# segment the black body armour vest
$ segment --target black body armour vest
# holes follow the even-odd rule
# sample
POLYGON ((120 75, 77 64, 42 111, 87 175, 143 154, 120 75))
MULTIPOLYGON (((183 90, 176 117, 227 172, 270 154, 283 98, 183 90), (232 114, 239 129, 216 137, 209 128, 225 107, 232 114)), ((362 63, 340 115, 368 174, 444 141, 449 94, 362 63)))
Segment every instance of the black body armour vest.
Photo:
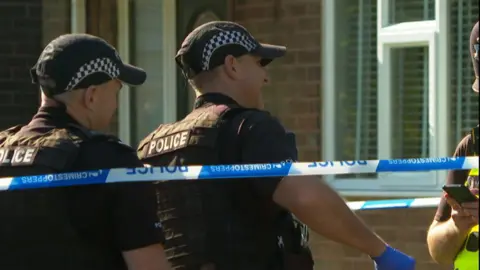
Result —
MULTIPOLYGON (((174 269, 191 270, 313 270, 313 262, 308 246, 308 228, 294 219, 292 215, 271 202, 257 197, 252 189, 251 181, 261 181, 265 179, 217 179, 202 181, 177 181, 157 183, 160 219, 164 229, 166 240, 165 252, 174 269)), ((138 155, 142 161, 153 166, 173 166, 196 165, 231 164, 246 163, 240 161, 239 142, 219 143, 219 137, 226 135, 220 133, 225 130, 224 123, 240 113, 248 111, 235 105, 223 105, 205 104, 195 110, 179 122, 161 125, 141 142, 138 149, 138 155)))
MULTIPOLYGON (((38 269, 67 270, 117 270, 126 268, 119 252, 106 254, 105 249, 90 243, 76 231, 75 226, 70 219, 69 206, 69 195, 76 187, 62 187, 21 190, 0 191, 0 269, 11 270, 33 270, 38 269)), ((78 153, 81 143, 88 140, 110 140, 110 136, 97 134, 74 125, 64 128, 54 129, 45 134, 40 134, 22 130, 20 126, 16 126, 0 133, 0 177, 37 175, 64 172, 70 171, 78 153)), ((24 181, 35 181, 26 176, 24 181)))

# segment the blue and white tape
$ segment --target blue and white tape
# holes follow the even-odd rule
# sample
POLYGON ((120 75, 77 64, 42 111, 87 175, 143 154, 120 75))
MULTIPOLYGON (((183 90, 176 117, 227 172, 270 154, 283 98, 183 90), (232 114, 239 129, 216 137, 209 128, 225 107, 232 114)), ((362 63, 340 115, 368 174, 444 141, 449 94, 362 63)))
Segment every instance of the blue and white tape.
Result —
POLYGON ((348 207, 354 211, 365 210, 395 209, 419 208, 434 207, 438 205, 440 201, 440 197, 436 198, 420 198, 402 199, 380 200, 363 201, 347 202, 348 207))
POLYGON ((455 158, 445 157, 443 158, 426 158, 379 160, 333 161, 287 163, 252 164, 195 166, 160 167, 124 168, 40 175, 0 178, 0 190, 15 190, 69 186, 126 182, 166 181, 183 180, 212 180, 226 178, 243 178, 274 177, 341 174, 366 173, 448 170, 467 170, 479 167, 478 157, 461 157, 455 158))

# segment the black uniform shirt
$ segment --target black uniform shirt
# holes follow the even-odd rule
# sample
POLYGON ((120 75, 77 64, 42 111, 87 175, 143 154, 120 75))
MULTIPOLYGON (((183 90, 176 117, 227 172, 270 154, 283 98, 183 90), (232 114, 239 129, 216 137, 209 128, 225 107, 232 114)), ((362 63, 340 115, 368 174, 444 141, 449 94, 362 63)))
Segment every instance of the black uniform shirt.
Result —
MULTIPOLYGON (((102 246, 113 251, 126 251, 143 247, 153 244, 163 243, 164 235, 157 216, 156 194, 151 182, 144 182, 140 183, 125 183, 70 187, 68 204, 70 217, 73 225, 84 239, 92 245, 97 246, 102 246)), ((143 165, 139 160, 134 149, 113 140, 94 140, 82 143, 79 154, 73 166, 73 171, 79 171, 111 168, 134 167, 142 167, 143 165)), ((62 107, 42 107, 26 128, 32 131, 45 132, 56 127, 64 127, 67 123, 79 124, 70 117, 62 107)))
MULTIPOLYGON (((225 125, 226 130, 222 134, 220 144, 226 146, 221 149, 230 149, 228 146, 235 144, 239 146, 238 152, 239 152, 238 162, 246 164, 271 163, 293 161, 297 161, 297 152, 294 134, 286 131, 282 124, 274 117, 267 112, 259 110, 254 110, 240 114, 236 117, 232 118, 233 123, 229 123, 225 125)), ((278 184, 282 178, 276 177, 274 178, 267 178, 251 181, 251 182, 258 194, 257 195, 267 200, 271 200, 274 192, 278 184)), ((197 98, 195 106, 198 107, 205 103, 222 104, 237 104, 234 100, 227 96, 216 93, 208 93, 197 98)))

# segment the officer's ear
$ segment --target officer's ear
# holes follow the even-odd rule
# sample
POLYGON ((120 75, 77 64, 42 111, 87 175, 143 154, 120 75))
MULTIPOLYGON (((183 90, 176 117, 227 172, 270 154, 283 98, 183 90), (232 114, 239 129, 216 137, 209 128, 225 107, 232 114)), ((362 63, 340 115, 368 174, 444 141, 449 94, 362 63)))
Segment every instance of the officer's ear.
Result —
POLYGON ((228 76, 229 77, 235 80, 239 78, 240 74, 240 70, 239 63, 238 59, 231 55, 227 55, 225 58, 223 67, 225 71, 228 76))
POLYGON ((99 90, 97 86, 90 86, 84 90, 83 101, 84 104, 86 108, 91 109, 95 106, 95 103, 97 103, 99 98, 98 95, 99 90))

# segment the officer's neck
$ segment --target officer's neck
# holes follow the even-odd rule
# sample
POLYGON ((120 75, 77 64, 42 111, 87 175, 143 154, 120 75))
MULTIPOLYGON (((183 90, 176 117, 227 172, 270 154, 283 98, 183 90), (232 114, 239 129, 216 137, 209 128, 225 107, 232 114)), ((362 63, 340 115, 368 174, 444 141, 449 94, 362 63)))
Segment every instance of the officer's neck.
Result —
POLYGON ((74 120, 79 124, 89 129, 92 129, 91 125, 91 121, 89 121, 87 115, 83 113, 81 109, 72 107, 72 105, 68 105, 62 102, 49 98, 42 94, 41 105, 43 107, 47 107, 63 109, 65 112, 67 114, 74 120))
POLYGON ((66 113, 79 124, 84 127, 88 129, 93 130, 95 129, 92 124, 87 114, 81 113, 81 111, 76 109, 69 106, 66 106, 66 113))
POLYGON ((210 85, 210 87, 206 87, 200 90, 196 90, 196 96, 197 98, 204 95, 215 94, 220 94, 228 97, 232 99, 239 104, 242 105, 243 101, 242 96, 234 87, 223 86, 213 87, 213 85, 210 85))

